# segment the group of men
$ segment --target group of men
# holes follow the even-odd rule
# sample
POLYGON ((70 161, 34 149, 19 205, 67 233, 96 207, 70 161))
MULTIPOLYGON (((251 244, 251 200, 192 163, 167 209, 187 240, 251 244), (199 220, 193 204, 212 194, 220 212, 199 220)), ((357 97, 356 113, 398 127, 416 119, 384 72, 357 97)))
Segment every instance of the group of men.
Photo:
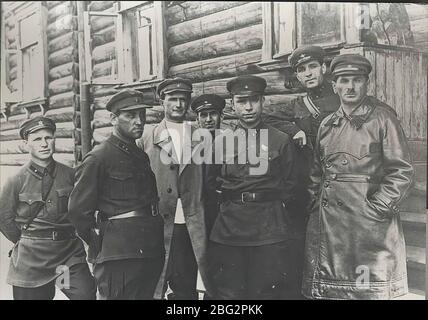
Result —
POLYGON ((239 76, 226 83, 236 120, 226 125, 222 118, 226 101, 217 94, 204 94, 191 100, 192 82, 183 78, 166 79, 157 86, 157 95, 166 115, 159 124, 145 126, 147 105, 139 91, 124 90, 114 95, 106 105, 113 128, 112 135, 86 155, 75 171, 53 160, 55 123, 46 117, 38 117, 25 122, 19 131, 29 149, 32 159, 3 188, 0 199, 0 230, 14 245, 11 255, 8 283, 12 285, 15 299, 53 299, 59 266, 65 266, 69 276, 69 286, 59 288, 71 299, 95 299, 97 290, 99 299, 198 299, 197 282, 199 273, 205 288, 205 299, 391 299, 407 293, 405 245, 397 208, 412 184, 413 171, 406 139, 393 108, 366 94, 371 65, 367 58, 354 54, 343 54, 334 58, 330 66, 332 82, 327 82, 323 48, 313 46, 297 48, 289 58, 290 64, 307 93, 274 113, 263 113, 266 80, 257 76, 239 76), (197 114, 197 125, 191 125, 185 120, 189 106, 197 114), (193 138, 197 130, 208 132, 211 143, 193 138), (201 151, 209 161, 193 161, 201 151), (85 247, 92 270, 87 266, 85 247), (220 143, 229 139, 233 145, 220 143))

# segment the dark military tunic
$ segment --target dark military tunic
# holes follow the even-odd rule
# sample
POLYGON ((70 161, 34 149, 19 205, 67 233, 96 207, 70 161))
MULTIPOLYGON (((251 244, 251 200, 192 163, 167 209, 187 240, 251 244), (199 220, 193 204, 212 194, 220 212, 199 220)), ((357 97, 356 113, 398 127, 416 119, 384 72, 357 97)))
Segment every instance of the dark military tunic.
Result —
MULTIPOLYGON (((295 147, 287 135, 261 122, 256 132, 256 146, 248 144, 246 149, 235 148, 234 153, 226 154, 226 158, 221 168, 221 174, 219 178, 222 193, 262 192, 276 194, 278 200, 255 202, 243 202, 236 200, 229 200, 222 203, 209 240, 223 244, 237 246, 256 246, 284 241, 295 236, 287 207, 293 197, 296 180, 294 167, 295 163, 295 147), (250 168, 259 165, 247 163, 238 164, 240 153, 247 153, 249 149, 254 147, 258 148, 257 152, 260 156, 260 148, 268 152, 265 158, 261 157, 261 161, 267 163, 267 172, 259 175, 250 175, 250 168), (260 143, 260 129, 268 129, 268 141, 267 145, 260 143)), ((225 130, 224 134, 246 135, 250 132, 237 125, 236 130, 225 130)))
POLYGON ((113 135, 85 156, 82 164, 78 167, 76 175, 76 184, 70 196, 69 209, 70 219, 76 227, 79 234, 90 246, 91 251, 99 246, 99 252, 92 252, 90 259, 91 262, 101 263, 107 261, 134 258, 163 257, 164 253, 163 228, 163 221, 160 215, 151 215, 111 220, 107 218, 131 211, 141 209, 150 210, 151 204, 157 204, 158 198, 155 176, 151 170, 148 155, 135 145, 128 144, 113 135), (96 226, 95 210, 103 222, 99 224, 100 228, 100 237, 95 236, 93 230, 96 226))
POLYGON ((67 217, 67 206, 68 198, 73 186, 74 176, 74 170, 60 163, 53 161, 45 168, 41 167, 30 161, 29 163, 23 166, 17 174, 7 181, 0 194, 0 230, 6 237, 15 244, 12 252, 7 282, 14 286, 33 288, 41 286, 50 282, 57 277, 56 268, 61 265, 71 266, 81 263, 86 263, 86 254, 81 240, 76 237, 64 240, 51 240, 31 238, 24 235, 21 238, 21 230, 32 215, 36 203, 45 199, 45 204, 26 230, 30 232, 45 231, 68 231, 72 233, 74 229, 67 217))

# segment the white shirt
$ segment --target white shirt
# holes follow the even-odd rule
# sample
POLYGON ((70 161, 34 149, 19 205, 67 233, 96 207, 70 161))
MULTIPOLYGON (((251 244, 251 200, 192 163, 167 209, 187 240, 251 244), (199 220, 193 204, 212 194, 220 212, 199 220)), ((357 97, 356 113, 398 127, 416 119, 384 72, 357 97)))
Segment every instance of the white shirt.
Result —
MULTIPOLYGON (((168 132, 171 137, 175 152, 177 156, 178 163, 181 163, 182 159, 181 160, 182 152, 182 142, 184 135, 184 123, 177 123, 165 120, 168 132)), ((185 220, 184 215, 181 199, 178 197, 177 202, 174 224, 185 224, 185 220)))

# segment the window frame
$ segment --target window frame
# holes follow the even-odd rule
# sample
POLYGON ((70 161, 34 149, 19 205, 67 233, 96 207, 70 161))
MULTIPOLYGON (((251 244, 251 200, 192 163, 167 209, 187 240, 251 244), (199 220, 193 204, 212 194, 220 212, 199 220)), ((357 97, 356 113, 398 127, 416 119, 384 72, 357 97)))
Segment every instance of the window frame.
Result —
MULTIPOLYGON (((45 112, 48 95, 48 62, 47 39, 46 28, 47 30, 47 9, 42 2, 24 2, 15 5, 9 8, 12 13, 16 30, 16 49, 6 49, 5 31, 4 30, 5 22, 2 20, 2 49, 4 48, 2 55, 2 68, 6 73, 6 56, 9 52, 17 54, 17 74, 18 88, 15 92, 8 94, 6 99, 2 98, 2 105, 7 104, 16 104, 20 107, 24 108, 28 116, 34 106, 39 107, 43 114, 45 112), (24 56, 23 51, 33 46, 35 41, 39 51, 38 55, 41 55, 42 67, 43 72, 37 76, 41 79, 41 87, 37 97, 29 99, 24 99, 24 77, 23 62, 24 56), (38 14, 40 29, 37 33, 39 37, 32 43, 22 47, 21 30, 21 21, 35 13, 38 14)), ((6 78, 2 76, 2 88, 5 88, 6 78)))
MULTIPOLYGON (((298 2, 262 2, 263 36, 262 61, 258 64, 266 70, 290 67, 286 60, 293 50, 297 48, 298 42, 297 27, 298 19, 297 6, 298 2), (290 39, 285 43, 290 44, 285 52, 275 52, 276 31, 280 29, 275 25, 274 16, 277 12, 278 5, 284 5, 289 7, 287 21, 290 21, 283 33, 290 39)), ((343 3, 341 7, 341 40, 337 43, 325 45, 320 45, 327 51, 338 51, 346 45, 360 42, 361 36, 360 29, 351 23, 363 4, 357 3, 343 3)))

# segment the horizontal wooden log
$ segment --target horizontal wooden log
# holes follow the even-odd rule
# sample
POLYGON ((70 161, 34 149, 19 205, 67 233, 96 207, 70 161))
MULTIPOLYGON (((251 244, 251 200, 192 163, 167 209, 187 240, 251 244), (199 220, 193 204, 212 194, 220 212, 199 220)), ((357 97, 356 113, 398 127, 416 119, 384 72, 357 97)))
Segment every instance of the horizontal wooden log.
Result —
MULTIPOLYGON (((104 109, 102 110, 96 110, 94 115, 94 119, 92 123, 94 129, 95 128, 96 129, 105 127, 109 127, 111 126, 110 117, 110 112, 104 109)), ((147 109, 146 118, 146 123, 149 124, 156 123, 160 122, 163 118, 164 116, 163 107, 159 106, 155 106, 157 107, 147 109)))
POLYGON ((68 63, 75 61, 78 61, 78 53, 76 48, 70 46, 52 53, 48 57, 49 67, 51 68, 68 63))
POLYGON ((91 16, 90 19, 90 27, 91 33, 96 33, 99 31, 115 25, 116 18, 112 17, 102 16, 91 16))
MULTIPOLYGON (((193 96, 197 96, 204 93, 217 94, 225 98, 231 97, 226 88, 226 83, 234 77, 230 78, 227 78, 211 80, 210 81, 194 83, 193 86, 193 96)), ((291 94, 290 90, 284 87, 284 74, 280 71, 277 70, 273 71, 257 74, 259 76, 265 78, 267 82, 267 86, 265 92, 267 95, 272 94, 291 94)))
POLYGON ((56 20, 61 17, 67 15, 67 14, 76 15, 76 7, 73 3, 72 1, 63 1, 63 2, 56 6, 49 9, 48 12, 48 23, 49 23, 56 20))
POLYGON ((64 16, 49 24, 46 30, 47 32, 47 36, 48 40, 51 40, 61 36, 72 31, 77 30, 77 16, 74 16, 70 14, 68 14, 64 16))
POLYGON ((75 107, 78 103, 79 95, 78 95, 71 91, 67 92, 65 92, 57 95, 51 96, 49 99, 49 105, 50 109, 57 109, 67 107, 75 107))
POLYGON ((94 48, 92 52, 92 60, 94 65, 98 63, 101 63, 107 61, 112 60, 116 58, 116 47, 115 42, 111 42, 94 48))
POLYGON ((110 96, 120 91, 120 90, 115 89, 112 85, 106 86, 108 85, 92 85, 91 88, 92 94, 95 99, 100 97, 103 98, 107 98, 107 96, 110 96))
MULTIPOLYGON (((60 138, 68 138, 72 137, 72 133, 74 128, 74 126, 72 122, 64 122, 62 123, 56 123, 56 128, 55 137, 60 138)), ((5 141, 20 140, 19 131, 18 129, 14 129, 10 130, 6 130, 0 131, 0 141, 5 141)))
MULTIPOLYGON (((0 145, 0 154, 17 154, 28 153, 28 147, 21 138, 20 140, 6 141, 2 141, 0 145)), ((55 148, 56 152, 61 153, 72 153, 74 149, 74 139, 70 138, 56 138, 55 144, 55 148)))
POLYGON ((91 1, 89 5, 88 6, 88 10, 93 11, 103 11, 112 7, 113 7, 113 2, 115 1, 91 1))
POLYGON ((12 92, 13 92, 17 91, 20 85, 20 83, 16 77, 15 79, 10 82, 10 88, 12 92))
POLYGON ((48 42, 48 53, 52 53, 59 50, 63 49, 67 47, 72 46, 77 48, 77 31, 72 31, 67 33, 48 42))
POLYGON ((9 68, 11 68, 11 69, 15 67, 17 67, 17 54, 10 54, 9 57, 8 62, 9 60, 9 68))
POLYGON ((201 1, 186 1, 186 2, 176 5, 167 8, 165 15, 167 26, 170 26, 184 21, 198 18, 234 7, 242 5, 246 3, 242 1, 201 1))
POLYGON ((117 76, 117 66, 115 58, 114 60, 110 60, 94 65, 92 75, 94 79, 101 77, 105 77, 107 76, 112 77, 112 79, 117 76))
POLYGON ((48 9, 49 10, 50 10, 55 7, 63 3, 65 1, 46 1, 46 5, 48 9))
POLYGON ((9 81, 13 81, 13 80, 17 79, 17 73, 18 69, 16 65, 15 67, 11 68, 8 73, 9 81))
POLYGON ((167 37, 169 45, 175 45, 211 36, 217 34, 242 28, 251 25, 262 23, 262 6, 260 2, 250 2, 250 3, 215 13, 210 15, 195 19, 185 21, 169 27, 167 31, 167 37))
POLYGON ((66 77, 71 75, 75 78, 78 79, 79 69, 79 64, 75 62, 71 62, 63 65, 60 65, 49 70, 49 80, 51 81, 66 77))
POLYGON ((116 30, 115 26, 110 26, 106 28, 93 33, 92 34, 92 45, 94 48, 107 43, 114 42, 115 40, 116 34, 116 30))
MULTIPOLYGON (((52 109, 48 109, 44 115, 52 119, 55 123, 60 122, 68 122, 72 121, 74 112, 73 107, 64 107, 66 108, 52 109)), ((0 127, 2 131, 12 130, 14 129, 18 129, 21 123, 27 119, 26 115, 23 112, 22 114, 12 115, 6 122, 3 117, 0 122, 0 127)), ((39 112, 37 112, 33 114, 32 113, 31 118, 42 114, 39 112)))
POLYGON ((55 95, 71 91, 76 92, 78 88, 79 84, 79 82, 71 75, 66 77, 55 80, 50 82, 48 86, 49 94, 51 95, 55 95))
POLYGON ((171 77, 183 77, 190 79, 194 82, 206 81, 214 79, 225 78, 241 75, 256 73, 262 71, 256 64, 261 61, 262 56, 261 49, 247 52, 200 61, 177 65, 170 68, 167 74, 171 77))
MULTIPOLYGON (((118 91, 110 87, 99 87, 96 92, 96 95, 94 92, 94 110, 98 110, 105 109, 105 106, 107 102, 111 97, 114 93, 118 92, 118 91)), ((147 90, 149 91, 144 91, 143 96, 143 101, 149 105, 153 105, 158 103, 155 103, 155 93, 151 90, 147 90)))
POLYGON ((7 41, 8 46, 12 49, 12 45, 15 44, 15 43, 17 39, 17 30, 14 28, 6 28, 5 33, 5 37, 7 41))
MULTIPOLYGON (((29 161, 30 159, 30 155, 28 154, 2 154, 0 158, 0 165, 9 166, 19 165, 23 165, 29 161)), ((57 161, 71 167, 74 165, 74 157, 73 153, 57 153, 53 156, 56 161, 57 161)))
POLYGON ((168 59, 171 65, 176 65, 181 63, 197 61, 207 59, 250 51, 262 48, 263 42, 263 32, 261 24, 251 26, 239 29, 238 30, 226 33, 212 36, 171 47, 168 53, 168 59))

